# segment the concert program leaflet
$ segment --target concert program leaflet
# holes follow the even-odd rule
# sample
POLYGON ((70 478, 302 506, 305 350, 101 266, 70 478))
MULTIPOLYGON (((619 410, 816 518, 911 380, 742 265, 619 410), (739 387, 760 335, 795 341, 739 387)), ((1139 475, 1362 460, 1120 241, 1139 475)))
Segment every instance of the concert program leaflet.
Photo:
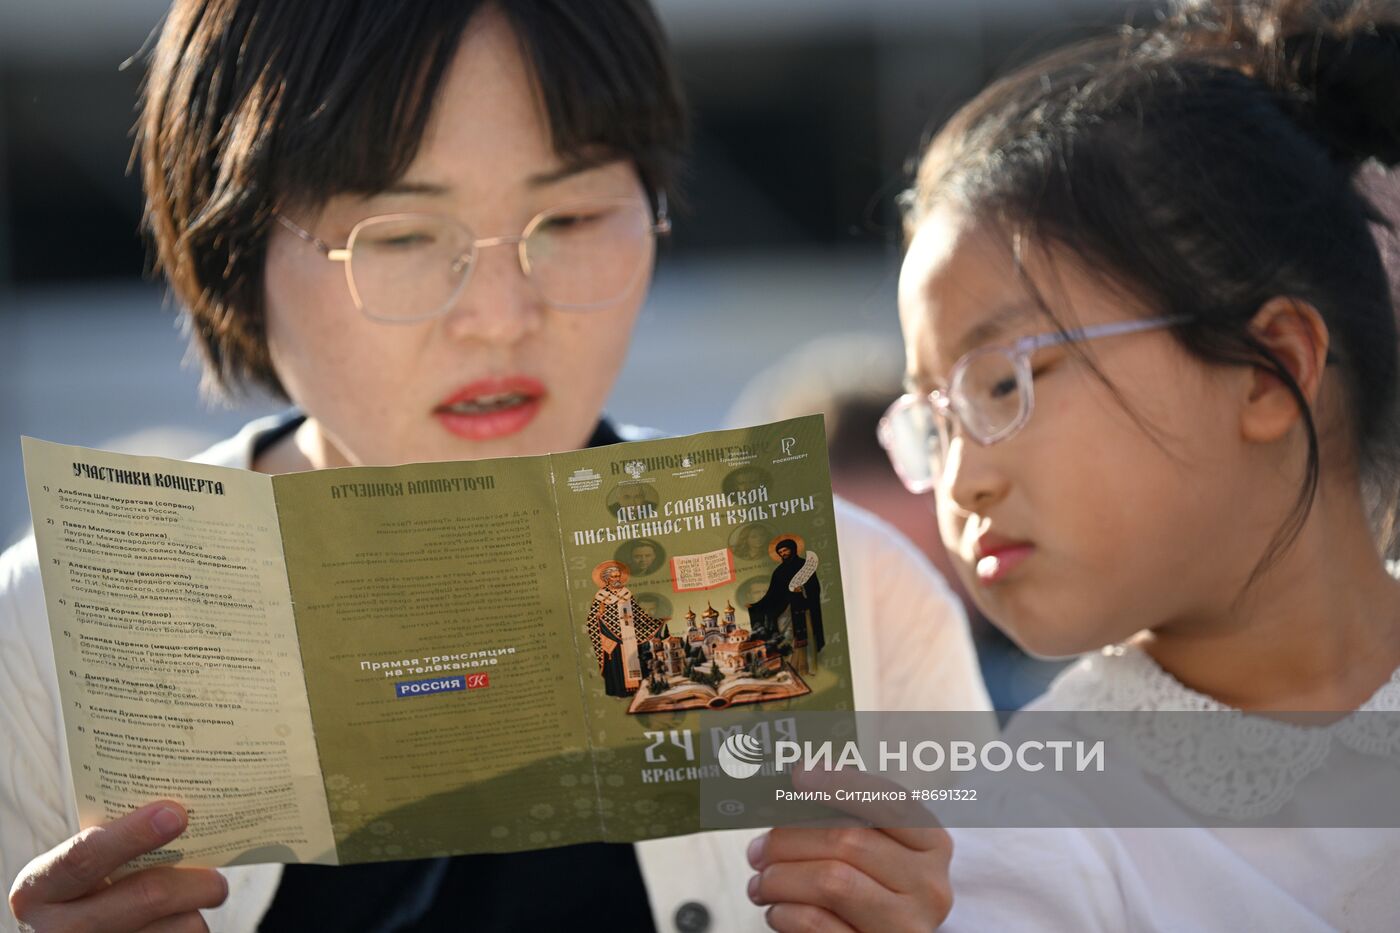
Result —
POLYGON ((189 462, 123 455, 24 438, 25 469, 52 634, 79 820, 84 827, 102 823, 158 797, 178 799, 190 810, 190 829, 170 846, 140 860, 211 866, 272 861, 336 864, 651 838, 700 830, 701 745, 722 741, 723 724, 745 710, 843 710, 853 706, 840 572, 822 420, 812 416, 768 425, 533 457, 325 470, 274 476, 189 462))

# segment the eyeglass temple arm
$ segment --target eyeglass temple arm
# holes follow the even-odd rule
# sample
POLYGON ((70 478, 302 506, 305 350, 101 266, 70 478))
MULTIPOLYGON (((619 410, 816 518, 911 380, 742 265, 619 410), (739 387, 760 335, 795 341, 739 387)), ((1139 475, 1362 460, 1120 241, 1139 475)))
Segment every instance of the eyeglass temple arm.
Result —
POLYGON ((1018 342, 1020 347, 1030 352, 1073 341, 1123 335, 1172 326, 1193 320, 1189 315, 1175 315, 1128 321, 1115 322, 1032 336, 1018 342))
POLYGON ((277 220, 285 227, 301 239, 312 245, 329 260, 343 262, 349 259, 349 251, 345 249, 335 249, 331 247, 324 241, 310 233, 279 213, 275 215, 277 220))
POLYGON ((655 220, 651 228, 652 232, 656 234, 666 234, 672 231, 672 223, 669 216, 667 194, 663 191, 658 191, 656 207, 655 220))

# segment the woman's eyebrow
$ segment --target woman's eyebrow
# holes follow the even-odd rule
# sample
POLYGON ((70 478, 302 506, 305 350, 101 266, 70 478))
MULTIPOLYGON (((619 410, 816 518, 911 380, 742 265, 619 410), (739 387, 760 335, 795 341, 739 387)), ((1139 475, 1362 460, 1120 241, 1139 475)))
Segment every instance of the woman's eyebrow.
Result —
POLYGON ((373 194, 369 198, 374 198, 386 196, 429 196, 440 197, 451 193, 451 186, 431 181, 422 181, 400 180, 373 194))
MULTIPOLYGON (((605 166, 621 160, 610 155, 594 159, 579 159, 549 170, 532 174, 526 178, 527 185, 532 188, 544 187, 605 166)), ((370 198, 389 196, 421 196, 442 197, 450 194, 454 191, 451 185, 435 181, 402 179, 373 194, 370 198)))
POLYGON ((574 158, 556 168, 533 174, 527 178, 527 184, 533 188, 543 187, 563 181, 576 176, 620 162, 625 161, 625 157, 621 157, 609 153, 596 155, 574 158))

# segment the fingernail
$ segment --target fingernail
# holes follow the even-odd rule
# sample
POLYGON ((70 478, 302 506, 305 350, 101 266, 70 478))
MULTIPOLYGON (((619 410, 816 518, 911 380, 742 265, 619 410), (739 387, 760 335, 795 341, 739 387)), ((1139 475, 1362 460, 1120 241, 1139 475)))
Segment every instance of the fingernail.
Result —
POLYGON ((756 869, 759 865, 766 843, 767 833, 755 837, 748 845, 747 850, 747 859, 750 865, 756 869))
POLYGON ((159 835, 172 837, 182 830, 184 826, 184 817, 176 810, 168 806, 159 808, 151 817, 151 824, 159 835))
POLYGON ((748 896, 753 903, 757 904, 761 903, 758 892, 761 877, 757 874, 751 877, 747 885, 747 892, 748 896))

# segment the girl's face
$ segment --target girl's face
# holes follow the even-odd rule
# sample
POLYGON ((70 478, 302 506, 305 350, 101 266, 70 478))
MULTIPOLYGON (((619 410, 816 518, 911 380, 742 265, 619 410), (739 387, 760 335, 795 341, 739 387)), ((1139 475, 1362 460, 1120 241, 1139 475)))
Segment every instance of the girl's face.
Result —
MULTIPOLYGON (((314 424, 310 451, 298 440, 313 465, 374 464, 535 454, 585 445, 625 357, 629 337, 649 284, 653 246, 648 242, 645 270, 628 292, 610 306, 584 311, 556 309, 543 301, 520 269, 514 245, 481 249, 467 284, 444 315, 426 321, 385 324, 366 318, 353 303, 342 262, 331 262, 279 224, 270 240, 266 265, 267 331, 272 358, 283 386, 314 424)), ((334 247, 344 246, 353 225, 368 216, 402 212, 437 213, 457 218, 479 238, 518 235, 541 210, 592 198, 647 198, 633 164, 621 160, 578 171, 565 165, 553 148, 546 115, 515 37, 501 15, 488 9, 474 19, 442 84, 420 148, 399 185, 371 197, 338 195, 317 215, 290 218, 334 247)))
MULTIPOLYGON (((1122 640, 1144 628, 1184 623, 1228 605, 1280 522, 1292 478, 1263 490, 1240 434, 1237 402, 1248 368, 1207 367, 1187 354, 1165 330, 1080 343, 1121 396, 1121 402, 1063 345, 1032 355, 1034 408, 1022 431, 992 446, 978 446, 955 422, 935 494, 941 534, 961 579, 982 610, 1031 653, 1051 656, 1078 653, 1122 640)), ((918 228, 903 266, 898 293, 911 392, 943 388, 958 357, 977 347, 994 346, 1056 329, 1021 283, 1008 247, 967 216, 939 208, 918 228)), ((1024 260, 1027 275, 1067 328, 1149 317, 1151 312, 1052 248, 1048 257, 1030 254, 1024 260)))

